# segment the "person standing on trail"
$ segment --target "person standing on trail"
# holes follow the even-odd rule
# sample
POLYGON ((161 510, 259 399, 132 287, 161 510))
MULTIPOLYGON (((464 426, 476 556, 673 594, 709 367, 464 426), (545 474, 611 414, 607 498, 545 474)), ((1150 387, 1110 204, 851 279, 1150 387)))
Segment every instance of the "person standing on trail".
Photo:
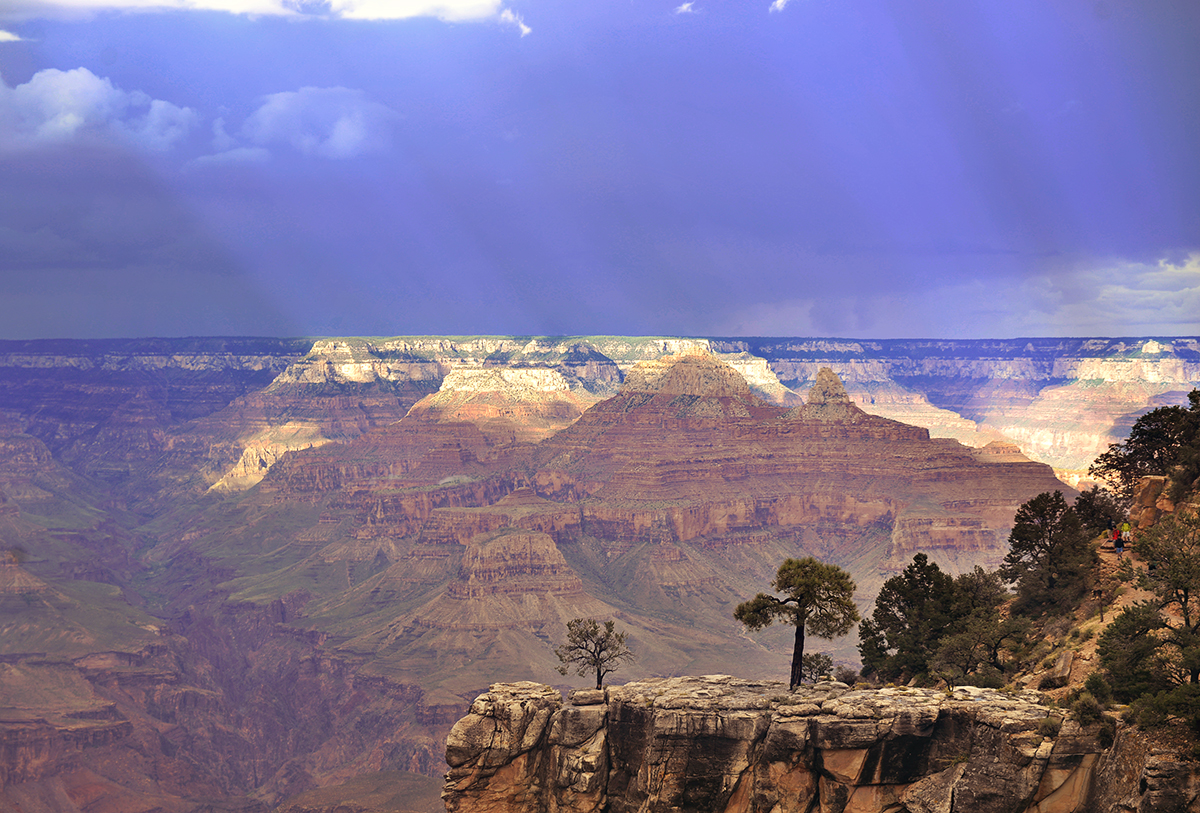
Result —
POLYGON ((1125 539, 1114 530, 1114 545, 1118 558, 1122 558, 1125 547, 1125 539))
POLYGON ((1127 543, 1131 541, 1131 527, 1128 521, 1124 521, 1121 526, 1121 542, 1127 543))

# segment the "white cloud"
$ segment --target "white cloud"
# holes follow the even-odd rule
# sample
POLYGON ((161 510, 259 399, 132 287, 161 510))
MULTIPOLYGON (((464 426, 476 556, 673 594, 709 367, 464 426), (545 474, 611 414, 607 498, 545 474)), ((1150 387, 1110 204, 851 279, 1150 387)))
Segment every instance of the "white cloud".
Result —
POLYGON ((109 10, 129 10, 152 11, 177 10, 221 11, 239 14, 297 16, 316 14, 351 19, 377 20, 434 17, 449 21, 494 19, 500 16, 502 0, 318 0, 314 3, 307 0, 6 0, 0 17, 14 18, 48 16, 75 16, 109 10))
POLYGON ((226 132, 225 125, 225 121, 223 117, 218 117, 213 123, 212 128, 213 132, 212 147, 219 152, 226 151, 233 149, 237 146, 236 140, 226 132))
POLYGON ((694 7, 694 3, 690 0, 688 2, 684 2, 674 9, 674 13, 678 14, 693 13, 697 13, 694 7))
POLYGON ((0 42, 6 42, 23 41, 23 38, 15 34, 5 30, 0 30, 0 42))
POLYGON ((500 14, 501 0, 331 0, 330 7, 335 16, 358 19, 400 19, 416 17, 433 17, 450 21, 475 20, 492 18, 500 14))
POLYGON ((773 0, 769 8, 769 12, 782 12, 790 0, 773 0))
POLYGON ((118 140, 156 151, 166 151, 186 134, 197 120, 195 111, 160 100, 156 100, 139 91, 128 92, 115 87, 109 79, 98 77, 83 67, 67 71, 48 69, 39 71, 27 83, 10 88, 0 80, 0 145, 10 148, 25 148, 64 143, 80 139, 118 140))
POLYGON ((520 32, 520 36, 523 37, 531 33, 531 28, 525 24, 522 18, 516 13, 509 9, 504 9, 500 15, 500 19, 503 23, 517 26, 520 32))
MULTIPOLYGON (((240 133, 254 145, 265 148, 283 144, 289 145, 304 154, 339 159, 387 150, 391 125, 397 114, 388 107, 368 99, 362 91, 339 87, 327 88, 305 87, 299 90, 277 93, 266 97, 264 103, 245 120, 240 133)), ((221 128, 213 127, 218 141, 224 133, 223 122, 221 128)))

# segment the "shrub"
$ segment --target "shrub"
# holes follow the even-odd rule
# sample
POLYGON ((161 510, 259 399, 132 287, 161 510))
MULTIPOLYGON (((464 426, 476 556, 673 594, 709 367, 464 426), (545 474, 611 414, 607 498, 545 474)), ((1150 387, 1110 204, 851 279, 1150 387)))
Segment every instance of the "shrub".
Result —
POLYGON ((997 669, 994 666, 988 665, 983 667, 976 672, 964 677, 961 682, 965 685, 970 685, 982 688, 988 688, 999 689, 1005 685, 1004 675, 997 669))
POLYGON ((802 661, 802 675, 808 682, 815 682, 826 679, 832 671, 832 658, 828 654, 820 652, 803 654, 802 661))
POLYGON ((1102 748, 1107 749, 1111 747, 1115 739, 1116 727, 1116 722, 1111 716, 1103 716, 1098 734, 1099 741, 1102 748))
POLYGON ((1151 602, 1139 602, 1123 610, 1101 635, 1097 651, 1108 678, 1113 695, 1118 701, 1127 702, 1170 688, 1169 678, 1159 666, 1158 652, 1164 643, 1157 633, 1164 628, 1165 623, 1156 604, 1151 602))
POLYGON ((835 667, 834 674, 835 680, 850 685, 855 685, 859 678, 859 672, 853 668, 842 665, 835 667))
POLYGON ((1103 710, 1099 702, 1090 694, 1085 692, 1071 705, 1071 717, 1082 726, 1089 726, 1099 723, 1103 717, 1103 710))
POLYGON ((1044 737, 1056 737, 1061 729, 1062 722, 1062 718, 1054 715, 1049 715, 1040 721, 1037 729, 1038 733, 1044 737))
POLYGON ((1038 688, 1042 690, 1049 690, 1061 688, 1066 685, 1068 679, 1064 676, 1046 676, 1039 683, 1038 688))

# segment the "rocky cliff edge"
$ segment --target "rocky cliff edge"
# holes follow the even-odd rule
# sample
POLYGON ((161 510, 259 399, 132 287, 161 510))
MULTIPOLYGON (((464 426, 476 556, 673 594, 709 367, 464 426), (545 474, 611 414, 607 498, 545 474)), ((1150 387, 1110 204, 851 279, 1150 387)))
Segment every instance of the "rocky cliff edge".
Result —
POLYGON ((789 692, 785 684, 713 676, 643 680, 606 690, 574 690, 566 704, 554 688, 533 682, 496 684, 474 701, 469 714, 455 725, 448 739, 444 800, 450 813, 554 813, 707 811, 781 813, 1041 813, 1194 810, 1191 766, 1149 753, 1131 729, 1121 728, 1108 750, 1101 746, 1096 728, 1083 729, 1039 702, 1037 694, 962 687, 950 691, 897 688, 862 690, 831 681, 789 692))

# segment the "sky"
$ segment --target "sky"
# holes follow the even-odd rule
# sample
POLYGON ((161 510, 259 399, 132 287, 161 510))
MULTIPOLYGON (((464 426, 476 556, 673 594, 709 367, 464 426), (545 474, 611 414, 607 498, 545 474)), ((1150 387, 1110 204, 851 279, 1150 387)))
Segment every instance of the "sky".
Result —
POLYGON ((1022 336, 1163 336, 1200 334, 1200 3, 1192 0, 321 0, 0 0, 0 339, 212 335, 586 334, 899 338, 1002 338, 1022 336))

